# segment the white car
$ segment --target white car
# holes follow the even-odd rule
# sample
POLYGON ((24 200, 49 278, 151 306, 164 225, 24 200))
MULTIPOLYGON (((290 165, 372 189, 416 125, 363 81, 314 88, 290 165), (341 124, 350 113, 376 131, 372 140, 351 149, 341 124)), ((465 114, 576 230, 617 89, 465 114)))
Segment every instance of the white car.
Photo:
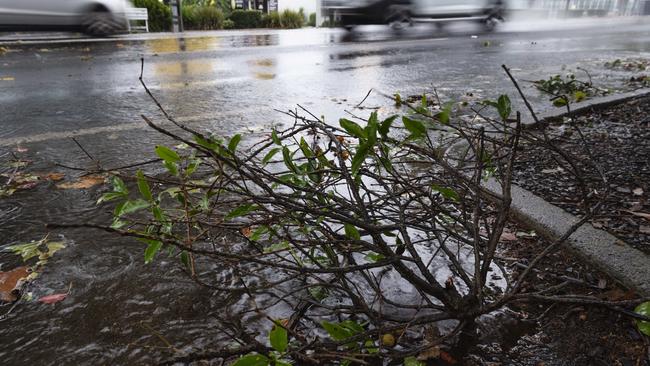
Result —
POLYGON ((0 0, 0 30, 19 31, 54 30, 70 30, 81 31, 94 36, 102 36, 117 33, 127 29, 127 21, 125 15, 128 8, 133 6, 126 0, 0 0))
POLYGON ((323 7, 339 21, 342 26, 349 30, 358 25, 369 24, 389 24, 394 28, 400 28, 406 25, 411 25, 415 22, 435 22, 439 24, 449 21, 462 19, 478 21, 484 25, 487 30, 492 30, 498 22, 503 21, 505 9, 505 0, 350 0, 346 1, 336 0, 323 0, 323 7))

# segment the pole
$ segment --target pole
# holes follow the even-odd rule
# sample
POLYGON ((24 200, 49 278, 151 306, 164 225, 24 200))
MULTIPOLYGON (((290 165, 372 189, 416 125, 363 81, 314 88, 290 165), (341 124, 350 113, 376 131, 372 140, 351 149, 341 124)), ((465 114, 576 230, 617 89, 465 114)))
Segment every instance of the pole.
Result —
POLYGON ((172 32, 176 33, 179 32, 183 32, 183 25, 181 9, 182 9, 182 0, 171 0, 170 2, 172 13, 172 32))

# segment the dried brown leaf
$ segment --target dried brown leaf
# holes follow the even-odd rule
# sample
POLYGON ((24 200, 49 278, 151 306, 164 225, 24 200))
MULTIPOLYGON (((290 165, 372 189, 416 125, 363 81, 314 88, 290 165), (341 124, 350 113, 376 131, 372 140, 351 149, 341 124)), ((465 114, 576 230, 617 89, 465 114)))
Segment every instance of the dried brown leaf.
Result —
POLYGON ((100 184, 104 183, 104 177, 100 175, 90 175, 79 178, 79 180, 72 182, 68 182, 57 184, 56 188, 63 189, 87 189, 100 184))
POLYGON ((17 293, 24 282, 24 281, 29 275, 31 271, 28 267, 22 266, 7 272, 0 272, 0 301, 8 302, 12 302, 17 300, 17 293))

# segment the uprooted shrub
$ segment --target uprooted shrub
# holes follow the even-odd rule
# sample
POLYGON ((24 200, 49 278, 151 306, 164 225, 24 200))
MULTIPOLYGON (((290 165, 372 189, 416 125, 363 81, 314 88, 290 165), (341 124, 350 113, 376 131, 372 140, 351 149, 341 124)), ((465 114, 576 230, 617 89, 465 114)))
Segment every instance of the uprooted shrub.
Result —
POLYGON ((120 176, 113 177, 113 190, 103 195, 100 201, 117 201, 111 230, 145 242, 145 262, 165 254, 177 258, 192 280, 222 295, 224 308, 218 315, 234 339, 211 356, 225 358, 241 355, 235 365, 340 364, 392 362, 420 364, 414 356, 441 354, 441 347, 454 342, 461 334, 472 334, 477 318, 513 302, 542 298, 546 301, 581 301, 578 297, 555 293, 561 288, 532 289, 522 286, 540 260, 564 242, 560 239, 538 254, 519 275, 505 272, 497 260, 499 242, 510 211, 512 170, 520 140, 526 138, 518 113, 514 119, 508 96, 484 103, 496 117, 470 121, 454 118, 452 105, 434 109, 425 96, 419 106, 409 105, 409 113, 381 118, 374 112, 365 120, 343 119, 332 125, 306 111, 286 113, 295 123, 287 129, 269 131, 268 137, 251 142, 238 135, 229 137, 193 130, 170 119, 175 129, 165 128, 143 116, 150 127, 183 145, 176 148, 157 146, 155 150, 167 174, 161 175, 136 174, 137 192, 131 192, 120 176), (439 330, 436 337, 421 336, 433 327, 439 330), (487 190, 484 182, 491 181, 499 189, 487 190))

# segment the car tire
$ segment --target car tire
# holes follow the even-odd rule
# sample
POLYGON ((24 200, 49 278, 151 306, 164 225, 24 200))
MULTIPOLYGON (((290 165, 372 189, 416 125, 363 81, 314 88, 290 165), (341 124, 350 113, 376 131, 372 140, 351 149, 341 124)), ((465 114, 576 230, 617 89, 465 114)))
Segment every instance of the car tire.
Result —
POLYGON ((84 33, 94 37, 101 37, 110 35, 116 33, 118 28, 115 20, 111 13, 107 11, 94 11, 87 14, 84 18, 82 25, 84 33))
POLYGON ((405 29, 405 28, 413 26, 413 21, 411 17, 410 13, 402 8, 393 9, 389 10, 390 15, 388 19, 388 24, 392 29, 397 31, 405 29))

